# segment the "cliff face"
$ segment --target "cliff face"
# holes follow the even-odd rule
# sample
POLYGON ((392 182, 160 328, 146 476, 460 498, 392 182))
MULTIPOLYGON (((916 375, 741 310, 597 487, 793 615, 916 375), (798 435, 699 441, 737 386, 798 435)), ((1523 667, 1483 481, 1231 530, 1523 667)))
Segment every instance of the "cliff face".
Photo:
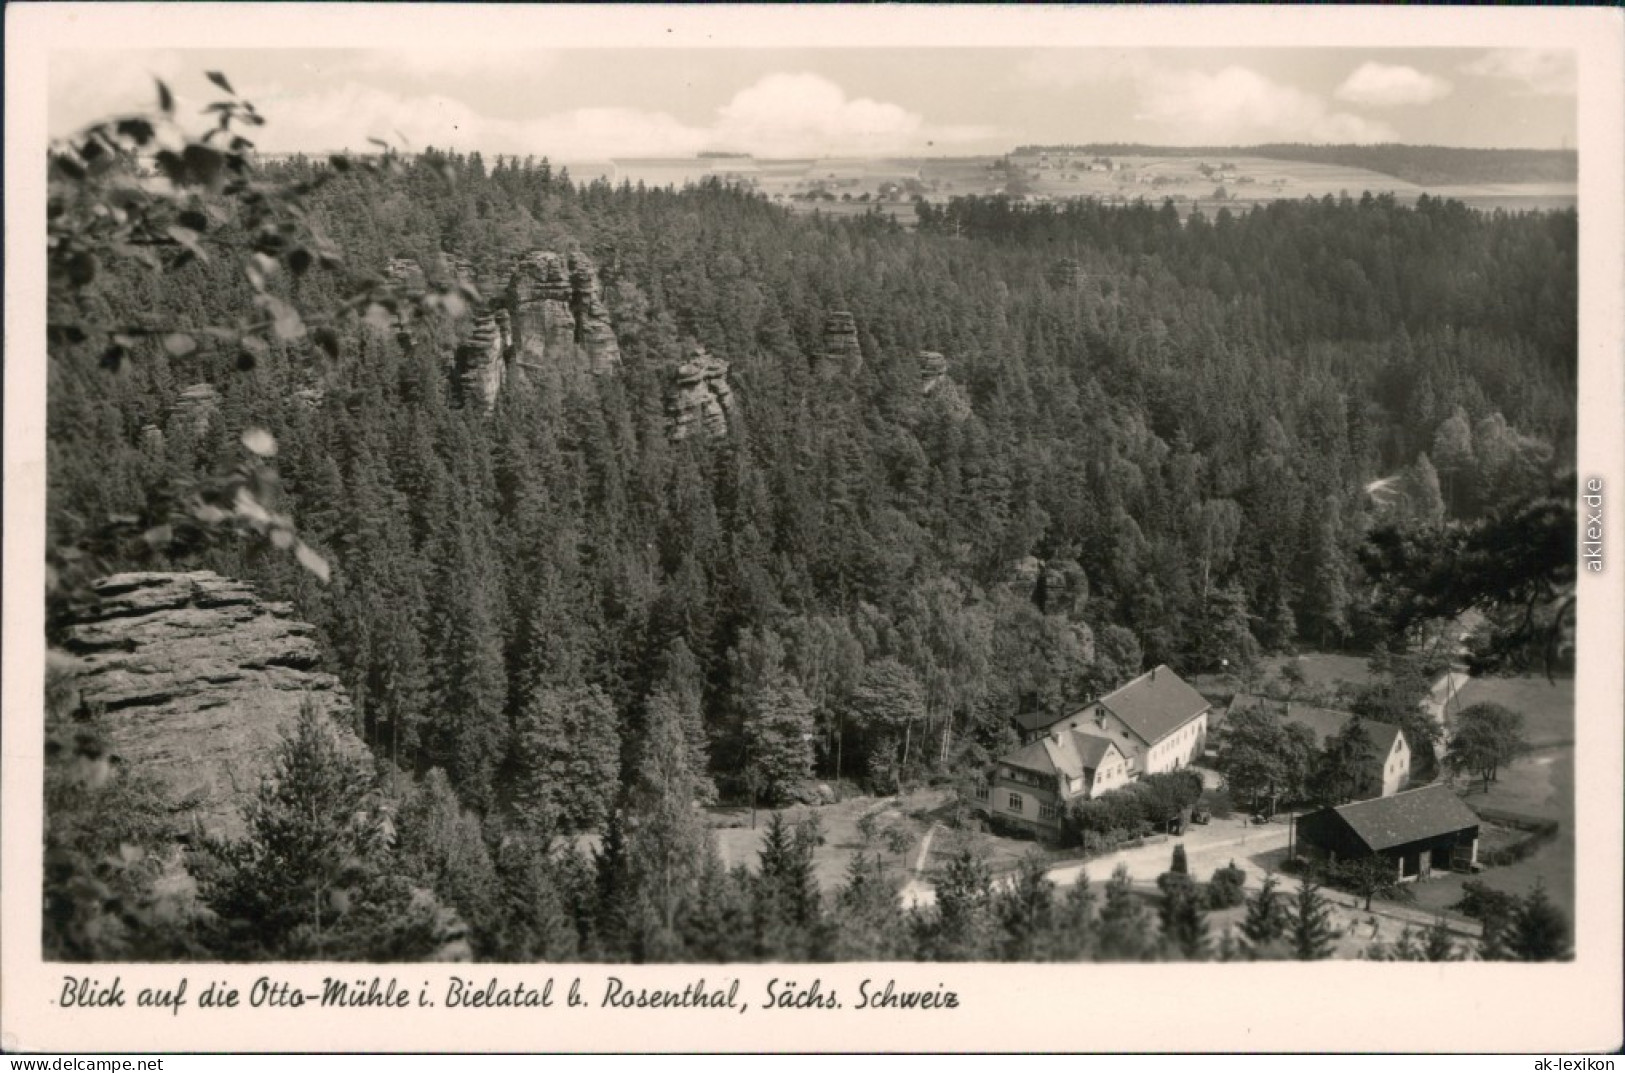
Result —
POLYGON ((537 250, 523 258, 515 268, 507 285, 505 301, 511 320, 513 336, 513 362, 533 375, 568 360, 574 347, 575 319, 571 306, 572 290, 566 263, 556 254, 537 250))
POLYGON ((918 356, 921 379, 921 393, 929 396, 939 387, 947 375, 947 360, 941 353, 930 351, 921 351, 918 356))
POLYGON ((454 360, 458 393, 466 405, 478 406, 489 412, 493 407, 507 377, 507 357, 511 348, 511 333, 508 310, 499 308, 478 313, 474 318, 470 333, 456 348, 454 360))
POLYGON ((596 267, 591 260, 578 251, 570 254, 571 307, 575 324, 575 341, 584 351, 590 370, 595 374, 618 372, 621 365, 620 350, 604 304, 596 267))
POLYGON ((597 375, 614 373, 622 366, 619 346, 604 304, 595 266, 584 254, 572 253, 567 260, 549 251, 535 251, 521 259, 509 278, 503 300, 512 324, 511 361, 532 377, 558 372, 585 371, 597 375))
POLYGON ((862 368, 863 360, 854 315, 846 311, 833 311, 827 314, 822 332, 823 352, 819 367, 821 372, 834 377, 845 379, 856 375, 862 368))
POLYGON ((242 832, 240 809, 269 768, 283 729, 292 726, 305 699, 333 719, 346 746, 362 756, 365 747, 348 729, 351 706, 336 676, 316 670, 319 658, 311 626, 292 619, 288 605, 263 601, 245 584, 202 571, 189 573, 127 573, 104 578, 94 588, 102 601, 90 617, 69 629, 64 647, 80 664, 75 685, 83 702, 101 708, 113 753, 161 779, 177 809, 211 833, 234 837, 242 832))
POLYGON ((727 362, 708 353, 700 343, 689 341, 684 361, 675 368, 667 401, 667 410, 670 423, 670 438, 676 442, 699 434, 713 439, 725 437, 730 433, 735 406, 732 388, 728 380, 729 366, 727 362))

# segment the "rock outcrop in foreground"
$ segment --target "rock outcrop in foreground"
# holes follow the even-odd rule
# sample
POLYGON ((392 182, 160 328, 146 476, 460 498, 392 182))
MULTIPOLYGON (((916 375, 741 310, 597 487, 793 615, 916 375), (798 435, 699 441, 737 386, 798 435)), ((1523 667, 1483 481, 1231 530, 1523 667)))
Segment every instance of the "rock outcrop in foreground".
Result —
POLYGON ((243 832, 240 809, 269 770, 283 730, 293 724, 305 699, 333 718, 345 747, 364 754, 364 747, 349 729, 351 705, 337 677, 317 670, 319 656, 310 625, 292 619, 289 605, 261 600, 249 585, 203 571, 190 573, 124 573, 96 582, 100 604, 90 618, 70 628, 64 646, 80 665, 75 685, 84 703, 103 709, 106 732, 114 755, 161 780, 177 808, 209 833, 235 837, 243 832))
POLYGON ((691 341, 686 346, 685 360, 675 368, 667 403, 671 439, 676 442, 699 434, 713 439, 726 437, 730 432, 735 406, 732 388, 728 380, 729 363, 708 353, 702 344, 691 341))

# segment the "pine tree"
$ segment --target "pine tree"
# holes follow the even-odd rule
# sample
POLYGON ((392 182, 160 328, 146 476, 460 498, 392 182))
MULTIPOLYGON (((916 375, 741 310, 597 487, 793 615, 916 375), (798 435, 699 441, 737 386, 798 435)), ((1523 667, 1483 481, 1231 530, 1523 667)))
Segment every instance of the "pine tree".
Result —
POLYGON ((1247 912, 1241 927, 1242 933, 1253 946, 1263 946, 1275 941, 1284 935, 1289 922, 1289 915, 1276 888, 1277 884, 1273 873, 1265 876, 1261 889, 1247 902, 1247 912))
POLYGON ((535 689, 522 710, 515 732, 513 751, 515 774, 512 801, 518 822, 538 832, 551 832, 556 826, 568 830, 592 830, 601 825, 612 811, 619 782, 620 752, 617 714, 607 696, 597 686, 535 689))
POLYGON ((695 896, 698 875, 710 838, 697 808, 709 780, 691 770, 687 720, 678 699, 659 692, 648 707, 640 760, 628 795, 627 816, 631 859, 641 885, 655 902, 663 929, 675 935, 683 907, 695 896))
POLYGON ((259 960, 288 959, 369 960, 428 959, 452 938, 457 926, 435 899, 418 897, 407 880, 397 873, 389 849, 389 828, 367 764, 343 746, 325 716, 306 703, 294 727, 278 748, 272 771, 245 809, 246 834, 241 839, 207 848, 216 865, 205 871, 201 894, 219 920, 218 949, 259 960))
POLYGON ((1458 955, 1457 946, 1442 916, 1439 916, 1427 931, 1423 953, 1427 961, 1440 962, 1457 960, 1458 955))
POLYGON ((1095 898, 1087 873, 1080 870, 1077 880, 1066 891, 1054 915, 1054 924, 1043 955, 1046 960, 1063 961, 1081 961, 1093 956, 1095 942, 1095 898))
POLYGON ((813 706, 799 687, 786 675, 780 675, 777 679, 753 691, 748 700, 744 730, 746 749, 746 781, 752 792, 753 809, 758 800, 774 806, 789 802, 797 789, 811 777, 813 769, 813 706))
POLYGON ((1511 953, 1516 959, 1524 961, 1542 961, 1565 960, 1571 957, 1569 924, 1565 915, 1551 900, 1546 891, 1543 880, 1537 880, 1535 887, 1520 903, 1512 920, 1508 944, 1511 953))
POLYGON ((1171 953, 1189 960, 1202 960, 1208 951, 1208 924, 1199 888, 1186 872, 1169 871, 1158 878, 1158 885, 1162 895, 1159 910, 1163 943, 1171 953))
POLYGON ((1178 843, 1174 847, 1170 869, 1171 873, 1188 876, 1189 869, 1186 851, 1183 843, 1178 843))
POLYGON ((758 957, 765 960, 815 960, 821 955, 823 915, 820 894, 812 869, 813 844, 801 828, 793 830, 784 820, 781 812, 774 812, 771 816, 759 854, 759 867, 754 893, 755 932, 758 957))
POLYGON ((935 960, 950 961, 971 961, 983 959, 990 953, 994 926, 991 876, 985 861, 968 850, 963 850, 950 859, 936 888, 936 905, 934 913, 928 919, 923 954, 935 960))
POLYGON ((1300 882, 1299 891, 1287 925, 1286 935, 1294 957, 1300 960, 1319 960, 1333 956, 1335 933, 1331 925, 1330 908, 1313 883, 1305 880, 1300 882))
POLYGON ((900 906, 894 885, 885 881, 878 856, 872 861, 861 851, 850 857, 844 882, 836 898, 836 915, 840 925, 835 931, 832 958, 837 961, 907 960, 913 953, 907 941, 906 919, 900 906))
POLYGON ((528 832, 514 831, 499 835, 494 864, 499 886, 501 926, 495 946, 499 960, 511 962, 570 962, 578 959, 578 933, 552 864, 539 840, 528 832))
POLYGON ((1132 891, 1132 881, 1125 865, 1119 864, 1105 886, 1105 896, 1098 920, 1096 949, 1101 960, 1145 960, 1154 948, 1156 940, 1151 919, 1142 900, 1132 891))
POLYGON ((456 908, 471 927, 476 955, 486 959, 494 953, 499 927, 499 887, 479 821, 462 808, 442 771, 433 768, 402 802, 396 817, 396 853, 407 874, 433 890, 443 901, 456 908))
POLYGON ((994 895, 994 911, 1002 926, 1004 934, 1000 943, 1004 960, 1017 961, 1042 960, 1046 945, 1055 926, 1056 909, 1055 884, 1046 874, 1044 857, 1036 854, 1030 854, 1023 858, 1017 871, 1010 881, 999 888, 994 895))

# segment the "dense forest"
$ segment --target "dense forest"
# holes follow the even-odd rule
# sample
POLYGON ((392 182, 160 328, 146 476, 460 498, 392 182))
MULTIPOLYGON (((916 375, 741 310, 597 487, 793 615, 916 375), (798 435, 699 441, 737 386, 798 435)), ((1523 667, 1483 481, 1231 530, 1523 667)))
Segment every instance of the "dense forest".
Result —
POLYGON ((1078 146, 1023 146, 1015 152, 1060 151, 1094 155, 1200 157, 1252 157, 1366 169, 1424 186, 1490 183, 1575 183, 1578 178, 1578 154, 1572 149, 1493 149, 1403 144, 1337 145, 1274 143, 1243 147, 1167 147, 1126 144, 1093 144, 1078 146))
MULTIPOLYGON (((916 230, 879 215, 843 221, 797 215, 715 181, 679 191, 577 184, 545 161, 439 153, 253 163, 251 147, 218 143, 141 179, 135 153, 97 172, 80 149, 57 160, 64 221, 111 175, 136 188, 178 184, 155 256, 53 255, 72 308, 52 309, 48 445, 52 639, 72 620, 84 576, 159 562, 250 580, 313 624, 327 663, 346 685, 377 771, 353 772, 309 720, 278 760, 285 778, 256 806, 247 843, 215 849, 191 866, 213 914, 210 929, 145 910, 87 938, 83 903, 64 887, 54 940, 69 955, 185 950, 199 957, 428 956, 447 936, 413 892, 427 887, 463 921, 475 956, 506 959, 938 957, 1157 956, 1141 922, 1102 932, 1092 893, 995 894, 976 860, 958 862, 933 911, 904 914, 878 862, 857 864, 842 891, 817 891, 806 863, 814 833, 775 823, 754 872, 721 867, 693 802, 789 803, 819 778, 881 792, 976 771, 1013 741, 1010 715, 1094 697, 1159 662, 1193 675, 1297 646, 1362 651, 1419 640, 1393 631, 1392 595, 1369 572, 1374 531, 1425 543, 1543 495, 1575 453, 1576 213, 1483 214, 1437 199, 1325 198, 1183 220, 1170 204, 1025 206, 994 197, 919 204, 916 230), (454 359, 519 262, 537 250, 592 265, 620 358, 611 370, 564 366, 506 379, 487 407, 467 391, 454 359), (389 849, 337 821, 310 845, 352 842, 350 930, 323 931, 291 909, 302 873, 267 879, 289 860, 330 861, 282 843, 299 800, 353 816, 374 782, 396 801, 389 849), (171 524, 178 505, 243 463, 246 429, 267 433, 276 474, 260 494, 298 533, 259 526, 257 541, 171 524), (673 382, 696 345, 724 364, 733 404, 716 434, 674 436, 673 382), (401 300, 401 262, 419 265, 428 296, 401 300), (1068 921, 1074 939, 1035 945, 1031 931, 1068 921), (182 403, 211 384, 209 419, 182 403), (143 326, 98 336, 89 323, 143 326)), ((82 822, 57 831, 64 868, 118 840, 157 839, 158 812, 133 775, 128 786, 53 785, 62 809, 120 814, 119 836, 82 822)), ((1112 913, 1141 913, 1108 887, 1112 913)))

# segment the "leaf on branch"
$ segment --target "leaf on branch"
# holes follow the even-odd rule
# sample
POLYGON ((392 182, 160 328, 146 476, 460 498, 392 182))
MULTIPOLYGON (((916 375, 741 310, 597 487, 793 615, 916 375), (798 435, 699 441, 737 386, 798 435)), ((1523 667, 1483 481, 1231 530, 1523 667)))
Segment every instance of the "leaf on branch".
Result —
POLYGON ((165 349, 171 356, 182 357, 192 353, 199 347, 196 341, 191 335, 183 333, 170 333, 164 337, 163 344, 165 349))
POLYGON ((86 170, 76 161, 71 157, 65 154, 53 154, 51 161, 57 171, 69 179, 77 182, 83 180, 87 174, 86 170))
POLYGON ((91 254, 82 251, 74 254, 69 258, 67 266, 69 281, 75 287, 83 287, 89 285, 95 278, 99 267, 96 258, 91 254))
POLYGON ((78 325, 72 324, 63 325, 50 323, 47 327, 47 338, 50 343, 56 345, 73 345, 84 341, 87 337, 85 333, 78 325))
POLYGON ((261 428, 252 428, 245 431, 242 436, 242 443, 248 450, 261 457, 273 457, 276 453, 277 447, 274 437, 267 431, 261 428))
POLYGON ((198 185, 211 185, 217 180, 224 165, 224 155, 218 151, 199 144, 189 144, 182 151, 181 158, 185 182, 198 185))
POLYGON ((295 557, 301 565, 325 583, 330 579, 330 568, 325 558, 316 552, 307 545, 301 542, 295 550, 295 557))
POLYGON ((144 146, 152 140, 155 134, 152 124, 146 120, 136 117, 120 120, 116 126, 117 133, 133 141, 139 146, 144 146))
POLYGON ((267 296, 267 305, 273 317, 273 331, 277 338, 285 341, 301 338, 305 333, 305 326, 297 310, 287 303, 273 297, 267 296))
POLYGON ((324 351, 330 359, 336 359, 340 352, 340 341, 337 333, 331 328, 323 327, 315 329, 312 333, 312 338, 316 345, 324 351))
POLYGON ((166 229, 169 237, 184 248, 186 252, 200 260, 207 261, 209 257, 198 241, 196 232, 185 227, 173 225, 166 229))
POLYGON ((208 80, 228 93, 235 96, 235 91, 222 73, 217 71, 207 71, 205 74, 208 80))
POLYGON ((368 306, 362 319, 367 326, 381 333, 389 331, 393 325, 393 318, 387 307, 378 303, 373 303, 368 306))
POLYGON ((159 100, 159 108, 166 116, 174 113, 174 97, 164 81, 155 79, 159 100))

